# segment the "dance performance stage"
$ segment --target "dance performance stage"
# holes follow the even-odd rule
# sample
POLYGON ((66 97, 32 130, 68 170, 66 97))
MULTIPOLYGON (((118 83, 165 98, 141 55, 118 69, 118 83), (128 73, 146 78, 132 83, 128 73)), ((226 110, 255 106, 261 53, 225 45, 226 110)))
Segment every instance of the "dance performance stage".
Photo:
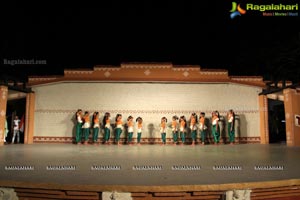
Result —
MULTIPOLYGON (((191 191, 207 191, 214 192, 220 196, 214 199, 220 199, 225 190, 236 189, 251 189, 261 190, 262 188, 269 189, 273 187, 293 188, 294 194, 300 195, 300 181, 295 179, 300 179, 299 165, 300 161, 300 148, 277 144, 271 145, 252 144, 220 145, 193 146, 189 145, 179 146, 168 145, 164 146, 152 145, 131 146, 127 145, 118 146, 114 145, 82 145, 60 144, 38 144, 28 145, 16 144, 2 146, 0 153, 1 162, 0 167, 1 187, 8 187, 15 188, 17 194, 28 196, 36 189, 41 189, 31 197, 38 197, 37 193, 44 196, 41 191, 48 191, 74 190, 83 195, 88 192, 118 191, 135 193, 140 198, 148 197, 153 192, 169 192, 173 194, 191 191)), ((53 192, 48 197, 55 198, 53 192)))
MULTIPOLYGON (((295 120, 299 113, 299 90, 287 88, 282 92, 272 96, 261 93, 267 87, 262 77, 229 76, 228 70, 205 70, 198 66, 174 66, 170 63, 152 63, 148 64, 126 63, 119 66, 97 66, 89 70, 65 70, 63 76, 47 77, 30 77, 28 81, 30 92, 26 93, 26 104, 24 138, 24 145, 6 145, 0 139, 0 195, 4 188, 12 188, 20 199, 125 199, 124 195, 129 195, 129 199, 167 199, 171 200, 182 199, 224 199, 237 193, 246 199, 254 199, 291 200, 300 198, 300 152, 299 127, 295 120), (125 126, 125 119, 130 116, 143 118, 141 146, 117 145, 77 145, 73 144, 77 125, 75 113, 78 109, 92 113, 98 111, 101 123, 105 112, 111 113, 111 141, 115 139, 115 116, 122 113, 124 121, 124 130, 121 135, 121 142, 127 141, 127 130, 125 126), (218 123, 222 145, 212 145, 200 146, 198 136, 196 146, 187 145, 179 146, 170 145, 174 136, 170 124, 174 115, 189 117, 193 113, 206 113, 207 139, 213 137, 211 111, 218 111, 221 119, 218 123), (272 133, 269 123, 269 98, 276 99, 284 104, 286 135, 284 144, 270 144, 272 133), (235 113, 234 129, 237 145, 227 145, 229 132, 229 119, 226 113, 232 109, 235 113), (167 117, 168 123, 165 132, 168 145, 161 147, 161 117, 167 117)), ((0 109, 5 113, 7 101, 25 97, 9 90, 8 86, 1 86, 2 98, 0 109)), ((5 115, 0 117, 0 138, 4 139, 5 115)), ((186 132, 187 143, 191 142, 192 130, 188 125, 186 132)), ((104 132, 101 127, 98 139, 102 140, 104 132)), ((95 134, 91 126, 88 134, 95 134)), ((133 131, 135 137, 138 130, 136 126, 133 131)), ((198 129, 196 135, 201 135, 198 129)))

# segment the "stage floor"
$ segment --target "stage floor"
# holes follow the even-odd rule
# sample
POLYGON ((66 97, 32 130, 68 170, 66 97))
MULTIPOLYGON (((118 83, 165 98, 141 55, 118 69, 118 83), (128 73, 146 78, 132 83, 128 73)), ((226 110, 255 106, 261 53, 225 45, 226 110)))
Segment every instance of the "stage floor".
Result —
POLYGON ((147 185, 151 186, 166 185, 191 185, 214 184, 271 181, 275 180, 300 179, 300 148, 277 144, 272 145, 250 144, 231 145, 183 146, 179 146, 165 145, 167 146, 153 145, 132 146, 100 145, 96 146, 90 145, 58 144, 34 144, 30 145, 18 144, 13 144, 0 147, 0 181, 18 181, 34 183, 42 183, 98 185, 147 185))

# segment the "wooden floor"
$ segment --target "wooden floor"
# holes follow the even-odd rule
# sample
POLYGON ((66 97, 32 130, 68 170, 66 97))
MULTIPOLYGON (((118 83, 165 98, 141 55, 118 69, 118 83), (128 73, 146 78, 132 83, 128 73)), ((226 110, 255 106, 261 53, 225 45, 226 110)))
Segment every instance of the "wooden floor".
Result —
POLYGON ((103 192, 126 192, 131 193, 132 198, 136 200, 152 199, 162 200, 191 199, 212 199, 223 200, 226 191, 251 189, 251 199, 293 200, 300 199, 300 148, 290 148, 284 145, 270 145, 250 144, 231 146, 227 145, 213 146, 175 146, 169 145, 165 146, 155 145, 130 146, 126 145, 120 147, 112 145, 108 146, 103 145, 95 146, 91 145, 53 144, 35 144, 31 145, 6 145, 0 148, 0 187, 14 188, 20 199, 101 199, 103 192), (76 166, 76 171, 48 170, 47 166, 76 166), (133 170, 134 166, 161 166, 162 170, 153 171, 133 170), (120 170, 92 170, 91 167, 103 165, 120 166, 120 170), (242 170, 237 171, 215 170, 215 166, 241 166, 242 170), (201 170, 173 170, 173 166, 200 166, 201 170), (282 166, 283 170, 256 170, 255 166, 282 166), (35 170, 11 170, 6 168, 21 166, 32 166, 35 170))

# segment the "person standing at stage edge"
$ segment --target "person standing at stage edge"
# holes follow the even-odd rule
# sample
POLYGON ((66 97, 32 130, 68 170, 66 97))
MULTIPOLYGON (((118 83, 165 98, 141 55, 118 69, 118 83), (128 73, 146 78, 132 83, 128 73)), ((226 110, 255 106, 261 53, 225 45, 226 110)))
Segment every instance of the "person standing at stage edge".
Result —
POLYGON ((80 109, 78 109, 76 113, 76 123, 77 121, 76 126, 76 143, 79 144, 80 144, 81 140, 82 132, 82 126, 83 122, 82 117, 82 110, 80 109))
POLYGON ((220 134, 218 130, 219 130, 218 126, 219 116, 218 118, 218 114, 215 110, 213 113, 212 111, 212 134, 214 138, 215 145, 217 145, 219 142, 220 134))
POLYGON ((7 117, 6 117, 5 121, 5 125, 4 138, 4 143, 6 143, 6 138, 8 134, 9 130, 8 128, 7 117))
POLYGON ((14 143, 15 139, 16 135, 17 137, 17 143, 21 142, 20 141, 20 121, 17 115, 16 115, 14 120, 13 121, 13 133, 12 144, 14 143))
POLYGON ((228 113, 228 132, 230 144, 233 145, 234 143, 235 137, 234 124, 235 118, 235 114, 233 110, 231 108, 228 113))

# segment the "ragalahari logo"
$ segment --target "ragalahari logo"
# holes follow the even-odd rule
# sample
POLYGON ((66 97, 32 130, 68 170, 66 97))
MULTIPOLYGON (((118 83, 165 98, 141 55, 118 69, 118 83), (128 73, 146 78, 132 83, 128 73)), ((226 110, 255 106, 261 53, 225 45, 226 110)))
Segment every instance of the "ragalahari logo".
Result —
POLYGON ((238 6, 236 2, 232 2, 232 9, 230 10, 231 14, 230 13, 230 18, 233 19, 237 16, 241 16, 241 14, 245 14, 246 12, 247 11, 243 9, 239 6, 241 5, 239 3, 238 6))

